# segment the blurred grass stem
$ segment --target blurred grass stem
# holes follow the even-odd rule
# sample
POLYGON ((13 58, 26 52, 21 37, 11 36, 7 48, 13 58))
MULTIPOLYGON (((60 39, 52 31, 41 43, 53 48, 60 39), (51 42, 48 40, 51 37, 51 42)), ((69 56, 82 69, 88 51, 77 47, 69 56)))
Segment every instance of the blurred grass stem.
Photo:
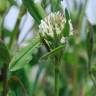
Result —
POLYGON ((59 56, 55 56, 55 96, 59 96, 59 71, 60 61, 58 57, 59 56))

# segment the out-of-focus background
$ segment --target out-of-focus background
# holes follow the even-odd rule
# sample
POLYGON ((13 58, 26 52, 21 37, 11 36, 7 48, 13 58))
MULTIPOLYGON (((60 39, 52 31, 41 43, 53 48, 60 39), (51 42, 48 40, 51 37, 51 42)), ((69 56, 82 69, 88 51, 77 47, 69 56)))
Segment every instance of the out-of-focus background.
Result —
MULTIPOLYGON (((60 85, 59 83, 60 89, 60 95, 58 96, 95 96, 96 94, 96 84, 95 86, 96 78, 96 43, 95 45, 96 37, 96 26, 95 28, 96 22, 96 0, 28 0, 0 0, 0 37, 5 43, 8 48, 12 58, 23 48, 29 44, 30 44, 31 40, 38 34, 38 27, 40 23, 41 22, 39 21, 52 12, 58 11, 57 10, 57 5, 58 7, 60 3, 60 7, 64 12, 66 7, 68 11, 73 25, 73 30, 75 35, 73 39, 70 42, 68 49, 65 50, 64 57, 63 65, 59 67, 61 68, 61 70, 60 85), (91 75, 87 73, 88 69, 88 65, 91 61, 92 74, 93 75, 91 75), (35 2, 32 4, 30 4, 30 1, 35 2), (90 32, 93 32, 92 35, 90 32), (90 34, 88 34, 89 31, 90 34), (57 1, 58 3, 55 2, 57 1), (54 5, 57 4, 56 6, 54 5)), ((32 55, 32 59, 29 64, 26 64, 23 69, 16 70, 11 73, 9 71, 8 75, 9 77, 12 76, 12 77, 9 81, 9 86, 8 96, 54 96, 54 85, 53 66, 49 59, 41 60, 40 62, 40 58, 46 51, 45 47, 43 45, 39 48, 36 48, 33 54, 32 55)))

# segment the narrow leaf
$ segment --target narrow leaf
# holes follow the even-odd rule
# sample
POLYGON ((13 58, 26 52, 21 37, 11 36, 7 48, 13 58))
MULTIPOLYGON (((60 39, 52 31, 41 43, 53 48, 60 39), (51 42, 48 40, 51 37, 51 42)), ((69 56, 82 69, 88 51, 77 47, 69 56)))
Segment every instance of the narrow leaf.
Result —
POLYGON ((47 53, 40 58, 40 59, 44 59, 54 54, 58 51, 64 48, 66 46, 62 45, 54 49, 50 52, 47 53))
POLYGON ((33 0, 23 0, 23 3, 24 5, 28 10, 33 17, 36 21, 38 23, 40 23, 41 19, 45 17, 46 15, 44 10, 41 5, 37 4, 35 4, 33 0))
POLYGON ((68 21, 70 18, 67 8, 65 8, 65 16, 68 21))
POLYGON ((88 68, 90 72, 91 69, 91 62, 93 50, 93 36, 94 32, 93 27, 92 25, 88 26, 90 27, 90 29, 88 33, 87 40, 87 47, 88 59, 88 68))
POLYGON ((62 32, 63 32, 63 35, 64 37, 69 36, 70 27, 68 21, 67 21, 62 32))
POLYGON ((51 4, 51 8, 53 12, 55 12, 59 10, 60 10, 60 0, 50 0, 51 4))
POLYGON ((20 52, 16 52, 18 53, 14 56, 9 65, 9 70, 11 71, 15 71, 22 68, 32 60, 32 55, 34 52, 40 45, 39 39, 34 39, 32 43, 29 43, 31 44, 21 50, 20 52))

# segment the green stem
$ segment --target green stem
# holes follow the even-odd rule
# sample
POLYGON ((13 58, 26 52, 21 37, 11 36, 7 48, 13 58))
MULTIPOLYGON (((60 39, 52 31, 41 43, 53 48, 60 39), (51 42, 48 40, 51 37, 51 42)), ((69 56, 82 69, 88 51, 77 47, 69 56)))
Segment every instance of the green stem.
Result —
POLYGON ((72 96, 77 96, 78 91, 77 93, 78 89, 77 91, 77 64, 74 64, 72 67, 72 71, 73 69, 72 74, 72 84, 73 88, 72 92, 72 96))
POLYGON ((3 41, 4 37, 3 26, 5 14, 1 14, 3 15, 0 15, 0 37, 3 41))
POLYGON ((2 96, 7 96, 7 92, 8 86, 7 77, 8 65, 5 64, 5 65, 2 71, 3 79, 3 91, 2 96))
POLYGON ((55 96, 59 96, 59 63, 60 63, 58 58, 55 58, 55 96))
POLYGON ((9 44, 9 48, 11 48, 11 47, 14 42, 14 40, 18 40, 18 39, 20 32, 19 28, 20 24, 22 18, 26 12, 26 10, 25 10, 23 5, 21 5, 20 10, 19 16, 18 16, 15 27, 12 33, 9 44))

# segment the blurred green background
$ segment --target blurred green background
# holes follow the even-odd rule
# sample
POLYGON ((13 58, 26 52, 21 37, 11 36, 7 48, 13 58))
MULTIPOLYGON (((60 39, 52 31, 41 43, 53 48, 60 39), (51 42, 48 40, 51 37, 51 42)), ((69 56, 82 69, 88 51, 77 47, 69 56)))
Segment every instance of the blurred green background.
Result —
MULTIPOLYGON (((54 93, 54 72, 53 68, 54 66, 50 59, 51 58, 47 58, 41 59, 42 56, 47 53, 47 51, 43 44, 40 45, 38 41, 38 31, 38 27, 42 19, 52 12, 60 11, 60 10, 64 12, 66 7, 68 11, 72 22, 74 34, 73 38, 69 38, 69 42, 67 48, 65 48, 64 53, 62 57, 63 59, 62 63, 63 62, 60 66, 59 83, 59 96, 95 96, 96 94, 96 40, 96 25, 95 27, 96 21, 96 1, 94 0, 21 0, 0 0, 0 39, 2 39, 7 47, 11 56, 11 63, 9 63, 9 71, 7 72, 8 76, 8 92, 7 96, 55 96, 54 93), (37 39, 34 40, 34 37, 37 37, 37 39), (31 52, 30 50, 31 47, 31 52), (27 52, 30 51, 29 53, 27 52)), ((3 89, 1 76, 2 78, 2 68, 0 65, 0 91, 1 93, 3 89)), ((2 96, 1 94, 0 92, 0 96, 2 96)))

